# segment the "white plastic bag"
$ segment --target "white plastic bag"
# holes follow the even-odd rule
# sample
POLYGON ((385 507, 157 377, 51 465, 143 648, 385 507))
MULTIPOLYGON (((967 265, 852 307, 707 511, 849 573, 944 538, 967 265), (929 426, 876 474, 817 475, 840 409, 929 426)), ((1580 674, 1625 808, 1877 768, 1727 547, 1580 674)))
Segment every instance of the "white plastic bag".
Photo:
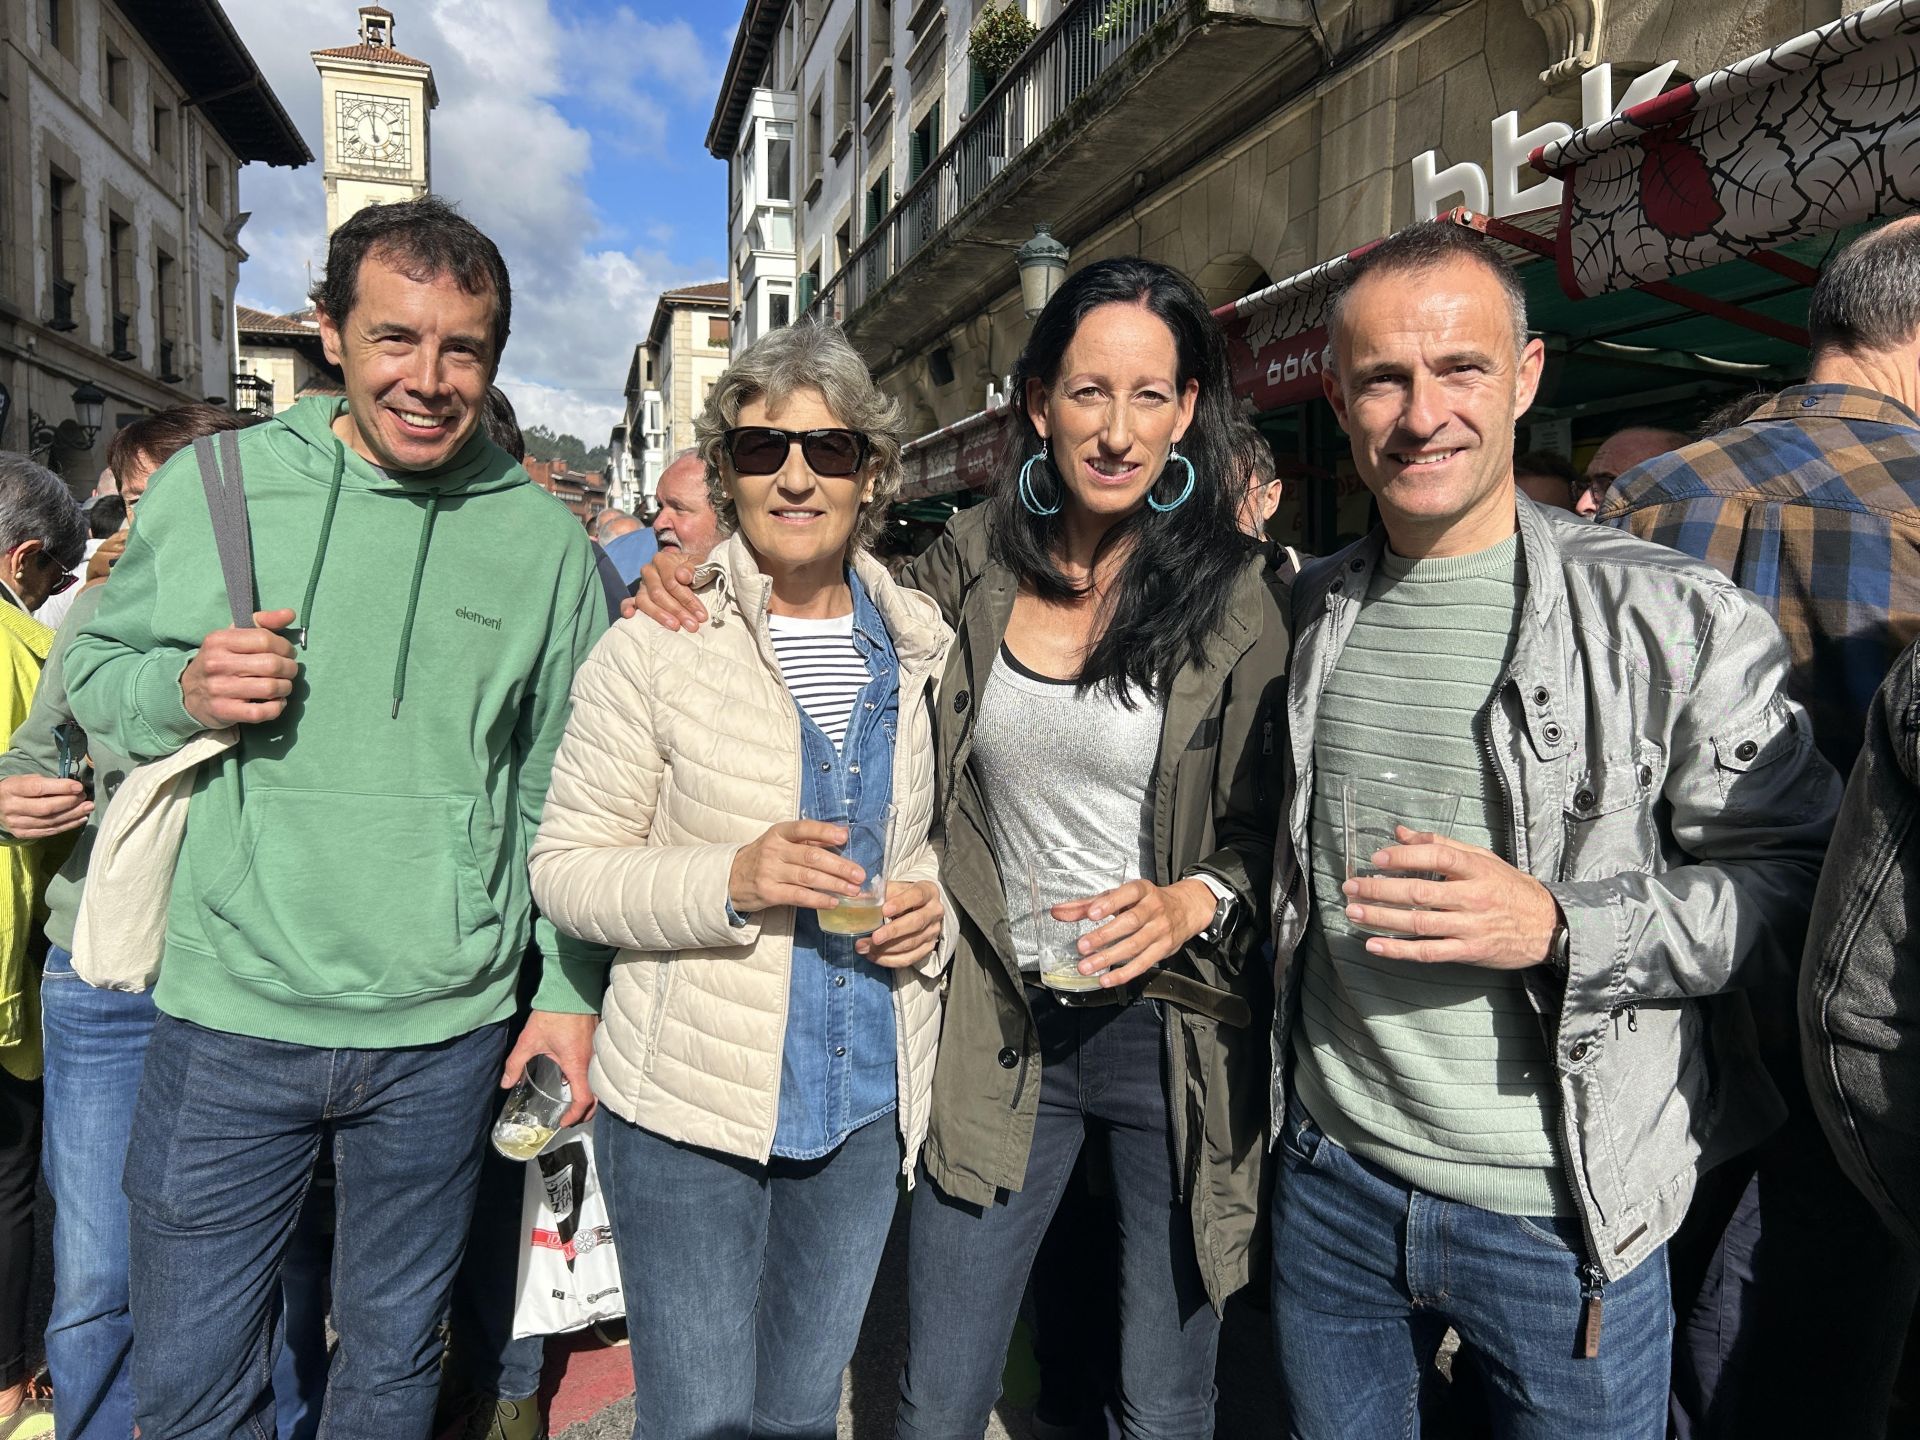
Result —
POLYGON ((541 1155, 526 1164, 522 1233, 513 1322, 513 1337, 544 1336, 577 1330, 597 1322, 625 1317, 625 1307, 608 1214, 593 1155, 590 1123, 563 1129, 541 1155))

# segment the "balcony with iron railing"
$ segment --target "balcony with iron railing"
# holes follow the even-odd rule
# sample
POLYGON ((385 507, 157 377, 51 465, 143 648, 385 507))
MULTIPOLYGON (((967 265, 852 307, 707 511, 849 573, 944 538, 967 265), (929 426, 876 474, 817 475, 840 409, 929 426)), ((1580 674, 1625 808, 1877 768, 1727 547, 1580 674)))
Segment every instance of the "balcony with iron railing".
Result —
POLYGON ((123 361, 132 360, 135 356, 132 346, 133 328, 133 316, 125 313, 116 313, 111 316, 112 334, 112 347, 110 351, 110 358, 123 361))
POLYGON ((1095 223, 1116 195, 1133 195, 1139 174, 1157 164, 1172 165, 1202 137, 1246 120, 1235 96, 1256 96, 1278 68, 1312 65, 1310 0, 1140 0, 1118 11, 1105 0, 1075 0, 1038 36, 817 294, 809 314, 838 321, 871 364, 882 365, 895 350, 908 352, 1015 283, 1012 252, 1042 220, 1071 235, 1077 222, 1095 223))

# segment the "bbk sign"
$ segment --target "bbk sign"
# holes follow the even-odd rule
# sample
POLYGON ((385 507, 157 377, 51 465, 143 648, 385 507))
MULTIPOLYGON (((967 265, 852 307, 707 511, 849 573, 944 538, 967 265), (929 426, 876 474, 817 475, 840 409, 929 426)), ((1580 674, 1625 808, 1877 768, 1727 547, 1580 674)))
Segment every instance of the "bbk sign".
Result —
MULTIPOLYGON (((1415 220, 1428 220, 1457 205, 1484 214, 1500 217, 1560 205, 1563 182, 1549 177, 1526 185, 1533 175, 1528 159, 1538 147, 1570 137, 1574 129, 1563 122, 1551 121, 1521 133, 1518 113, 1509 111, 1491 122, 1490 168, 1464 161, 1439 170, 1437 152, 1430 150, 1415 157, 1412 163, 1413 213, 1415 220)), ((1599 65, 1582 75, 1582 128, 1593 127, 1661 93, 1678 62, 1668 62, 1636 78, 1616 105, 1613 99, 1611 65, 1599 65)))
POLYGON ((1263 410, 1304 403, 1322 396, 1322 375, 1327 367, 1328 331, 1323 327, 1316 327, 1295 336, 1276 347, 1264 348, 1256 355, 1234 346, 1234 390, 1263 410))

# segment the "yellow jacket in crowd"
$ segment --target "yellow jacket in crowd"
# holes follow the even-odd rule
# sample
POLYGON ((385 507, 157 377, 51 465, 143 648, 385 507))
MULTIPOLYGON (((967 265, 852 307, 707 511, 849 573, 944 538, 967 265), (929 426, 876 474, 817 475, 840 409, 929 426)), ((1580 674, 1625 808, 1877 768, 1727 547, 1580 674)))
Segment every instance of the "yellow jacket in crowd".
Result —
MULTIPOLYGON (((47 879, 56 870, 66 846, 58 843, 9 841, 0 845, 5 870, 0 873, 0 1066, 19 1079, 32 1080, 41 1075, 42 1057, 37 978, 29 964, 29 946, 45 918, 42 894, 47 879)), ((26 717, 55 633, 0 598, 0 735, 9 738, 26 717)))

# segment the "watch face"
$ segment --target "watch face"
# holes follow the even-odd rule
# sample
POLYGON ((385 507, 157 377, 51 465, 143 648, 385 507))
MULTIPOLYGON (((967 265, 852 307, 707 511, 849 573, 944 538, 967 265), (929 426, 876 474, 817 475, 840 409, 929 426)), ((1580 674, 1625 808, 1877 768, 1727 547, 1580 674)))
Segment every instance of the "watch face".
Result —
POLYGON ((404 100, 390 97, 341 92, 336 97, 337 150, 341 161, 360 165, 397 168, 406 167, 410 157, 410 105, 404 100))

